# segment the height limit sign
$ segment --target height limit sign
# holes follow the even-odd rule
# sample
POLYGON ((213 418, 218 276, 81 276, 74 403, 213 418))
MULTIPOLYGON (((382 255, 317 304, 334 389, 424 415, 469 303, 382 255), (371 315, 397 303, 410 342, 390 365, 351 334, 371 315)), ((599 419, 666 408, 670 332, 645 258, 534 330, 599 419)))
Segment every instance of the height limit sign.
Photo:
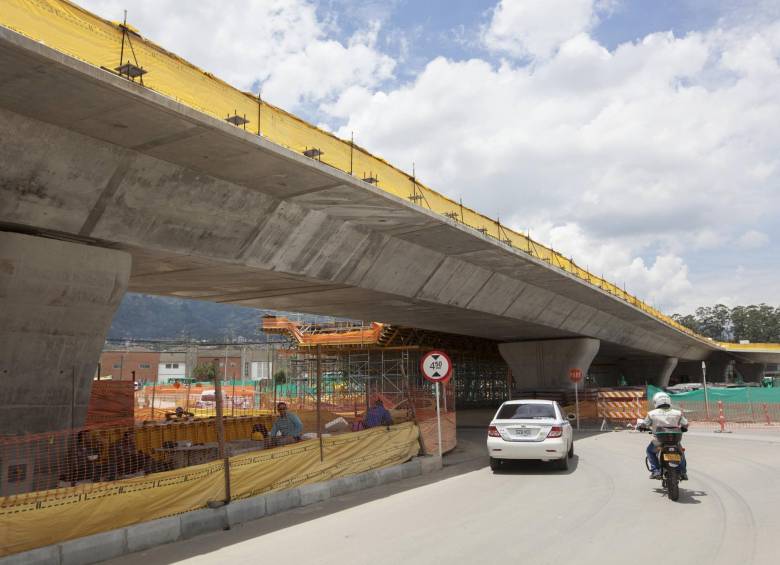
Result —
POLYGON ((445 383, 450 379, 452 372, 452 362, 448 355, 441 351, 434 350, 429 352, 422 357, 420 366, 421 372, 426 380, 437 383, 445 383))
POLYGON ((435 383, 436 413, 437 417, 437 430, 438 452, 440 459, 443 453, 441 423, 440 394, 441 384, 447 382, 451 376, 452 372, 452 362, 448 355, 441 351, 434 350, 429 352, 422 357, 420 363, 420 369, 425 379, 435 383))

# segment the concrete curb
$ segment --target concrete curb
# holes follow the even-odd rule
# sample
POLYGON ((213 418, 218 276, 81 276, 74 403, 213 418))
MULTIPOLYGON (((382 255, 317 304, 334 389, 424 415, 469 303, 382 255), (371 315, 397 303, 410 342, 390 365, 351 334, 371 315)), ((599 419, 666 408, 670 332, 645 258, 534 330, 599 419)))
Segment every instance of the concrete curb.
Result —
POLYGON ((330 498, 434 472, 442 468, 442 460, 437 456, 416 457, 404 464, 331 480, 235 501, 218 508, 204 508, 179 515, 146 522, 8 556, 0 559, 0 565, 87 565, 160 545, 190 538, 208 532, 228 529, 237 525, 294 508, 322 502, 330 498))

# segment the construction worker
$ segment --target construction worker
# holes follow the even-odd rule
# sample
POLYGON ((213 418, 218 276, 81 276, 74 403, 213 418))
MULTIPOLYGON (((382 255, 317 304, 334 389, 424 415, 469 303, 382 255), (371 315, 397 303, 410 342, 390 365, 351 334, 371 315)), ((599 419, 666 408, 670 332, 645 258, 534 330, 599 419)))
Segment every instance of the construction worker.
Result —
POLYGON ((391 414, 384 406, 381 398, 377 398, 375 401, 374 406, 367 411, 362 421, 365 428, 369 428, 384 425, 389 426, 393 424, 393 420, 391 414))

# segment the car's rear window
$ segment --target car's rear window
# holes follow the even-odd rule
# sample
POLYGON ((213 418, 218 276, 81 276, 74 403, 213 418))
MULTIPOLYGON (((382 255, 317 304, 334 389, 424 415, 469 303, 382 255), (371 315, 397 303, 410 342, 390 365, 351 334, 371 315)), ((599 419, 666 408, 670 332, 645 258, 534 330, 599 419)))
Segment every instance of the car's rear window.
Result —
POLYGON ((555 418, 555 411, 553 406, 549 404, 532 404, 512 404, 504 405, 500 410, 497 419, 523 419, 546 418, 555 418))

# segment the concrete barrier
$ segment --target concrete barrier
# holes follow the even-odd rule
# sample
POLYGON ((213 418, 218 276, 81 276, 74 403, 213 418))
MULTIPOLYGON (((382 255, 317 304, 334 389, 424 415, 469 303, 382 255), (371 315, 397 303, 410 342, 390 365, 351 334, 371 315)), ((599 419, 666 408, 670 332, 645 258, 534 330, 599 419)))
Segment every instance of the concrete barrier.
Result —
POLYGON ((207 532, 219 530, 224 530, 229 528, 226 507, 224 506, 217 508, 208 508, 186 513, 180 515, 181 525, 181 539, 188 539, 207 532))
POLYGON ((53 545, 8 556, 0 560, 5 565, 59 565, 61 561, 59 545, 53 545))
POLYGON ((102 561, 167 543, 191 538, 204 533, 227 529, 237 525, 293 508, 322 502, 330 498, 420 475, 432 473, 442 468, 442 460, 437 457, 417 457, 404 464, 286 490, 273 492, 242 500, 238 500, 217 508, 206 508, 170 517, 138 524, 0 558, 0 565, 84 565, 102 561))
POLYGON ((181 520, 180 516, 174 516, 172 517, 159 519, 146 522, 126 528, 127 532, 127 547, 128 553, 140 551, 159 545, 172 542, 181 539, 181 520))
POLYGON ((266 515, 266 495, 261 495, 246 499, 234 501, 229 504, 225 507, 229 528, 239 524, 261 518, 266 515))
POLYGON ((93 563, 115 558, 127 553, 127 528, 122 528, 68 541, 60 544, 60 561, 62 565, 80 565, 84 563, 93 563))

